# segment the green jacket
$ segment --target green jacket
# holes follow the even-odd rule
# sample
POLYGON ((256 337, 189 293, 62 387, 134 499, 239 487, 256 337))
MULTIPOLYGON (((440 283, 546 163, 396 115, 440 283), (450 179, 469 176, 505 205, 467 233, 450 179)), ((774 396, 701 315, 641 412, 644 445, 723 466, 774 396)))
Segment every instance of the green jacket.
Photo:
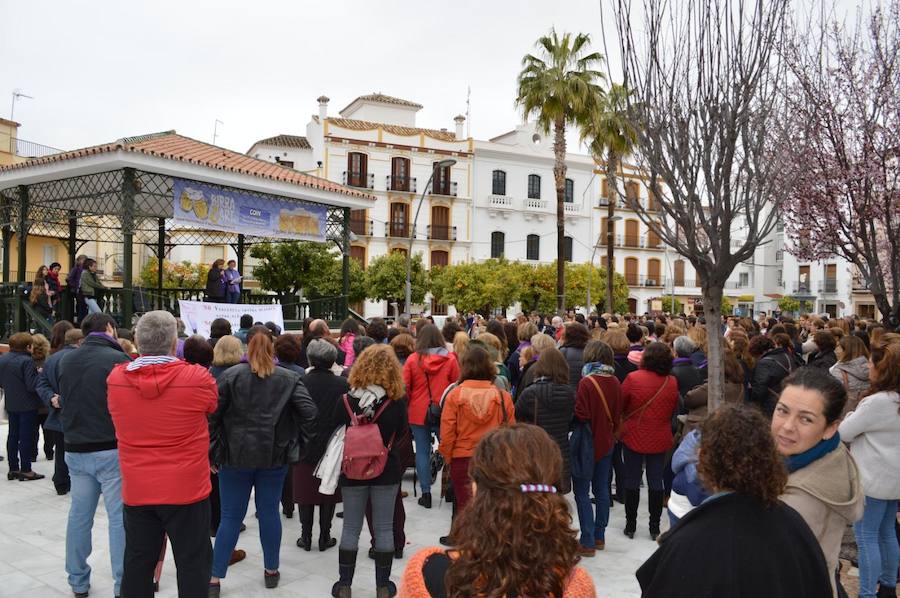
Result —
POLYGON ((95 290, 104 290, 108 288, 100 282, 95 273, 94 273, 89 270, 84 270, 81 277, 80 290, 85 297, 95 297, 95 290))

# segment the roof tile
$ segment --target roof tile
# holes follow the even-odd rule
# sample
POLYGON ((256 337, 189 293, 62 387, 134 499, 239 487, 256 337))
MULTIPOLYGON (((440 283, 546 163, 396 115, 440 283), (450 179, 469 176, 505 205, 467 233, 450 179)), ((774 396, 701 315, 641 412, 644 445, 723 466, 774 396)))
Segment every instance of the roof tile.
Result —
POLYGON ((286 134, 280 134, 275 136, 257 141, 253 145, 270 145, 278 147, 301 149, 312 149, 306 137, 286 134))
POLYGON ((360 96, 355 99, 346 106, 341 112, 346 110, 357 101, 367 101, 400 106, 411 107, 419 109, 424 108, 421 104, 395 97, 382 94, 376 92, 376 93, 360 96))
POLYGON ((454 132, 397 125, 379 123, 354 119, 338 118, 329 118, 328 122, 334 126, 351 130, 363 131, 364 130, 374 130, 380 127, 386 132, 402 136, 411 136, 423 134, 437 140, 444 141, 459 141, 456 137, 454 132))

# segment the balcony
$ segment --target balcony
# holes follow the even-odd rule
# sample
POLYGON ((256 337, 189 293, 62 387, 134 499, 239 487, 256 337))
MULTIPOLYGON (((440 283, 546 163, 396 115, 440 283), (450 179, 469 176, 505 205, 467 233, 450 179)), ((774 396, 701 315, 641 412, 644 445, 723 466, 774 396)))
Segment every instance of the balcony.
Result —
POLYGON ((692 287, 690 288, 700 287, 700 284, 698 280, 690 279, 678 278, 674 278, 674 286, 677 287, 692 287))
POLYGON ((871 290, 871 285, 861 276, 854 276, 852 283, 852 287, 853 291, 857 291, 866 292, 871 290))
POLYGON ((640 286, 647 287, 666 287, 669 283, 667 277, 661 276, 647 276, 641 275, 639 278, 639 282, 640 286))
POLYGON ((525 210, 547 210, 549 203, 547 200, 529 198, 525 200, 525 210))
POLYGON ((646 246, 645 239, 637 235, 629 235, 616 235, 616 244, 621 247, 632 248, 643 248, 646 246))
POLYGON ((433 183, 430 192, 433 195, 440 195, 453 197, 457 197, 457 182, 451 182, 437 183, 433 183))
POLYGON ((10 138, 9 143, 9 152, 22 158, 36 158, 43 157, 63 152, 63 150, 18 138, 10 138))
POLYGON ((776 262, 782 262, 784 258, 784 249, 780 249, 775 251, 775 258, 776 262))
POLYGON ((791 286, 793 294, 796 294, 804 296, 811 296, 812 291, 812 287, 811 283, 807 282, 798 282, 794 281, 791 286))
POLYGON ((488 203, 489 207, 493 208, 506 209, 513 209, 513 198, 509 196, 492 194, 488 196, 488 203))
POLYGON ((819 282, 818 287, 819 293, 833 294, 838 292, 838 285, 836 279, 826 279, 819 282))
POLYGON ((577 215, 581 214, 581 205, 571 202, 564 202, 564 213, 571 215, 577 215))
POLYGON ((415 177, 403 176, 394 176, 388 175, 386 178, 386 189, 392 191, 416 193, 416 187, 417 185, 415 177))
POLYGON ((403 222, 385 222, 385 237, 396 238, 409 238, 410 236, 411 227, 409 223, 403 222))
POLYGON ((370 173, 353 171, 344 171, 342 174, 342 184, 347 186, 370 189, 374 189, 374 173, 370 173))
POLYGON ((457 226, 439 225, 429 225, 427 228, 427 239, 432 240, 457 241, 457 226))
POLYGON ((752 287, 752 281, 748 279, 743 281, 741 280, 734 281, 732 280, 727 281, 724 285, 724 289, 743 289, 752 287))
POLYGON ((350 231, 357 236, 372 236, 373 232, 373 220, 367 220, 363 219, 357 220, 351 218, 349 222, 350 231))

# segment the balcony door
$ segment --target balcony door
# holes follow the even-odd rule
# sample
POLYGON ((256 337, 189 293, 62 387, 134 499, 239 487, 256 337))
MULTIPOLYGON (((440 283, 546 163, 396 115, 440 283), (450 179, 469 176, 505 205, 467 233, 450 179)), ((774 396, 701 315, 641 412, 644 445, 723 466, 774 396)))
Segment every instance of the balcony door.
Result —
POLYGON ((662 282, 661 275, 661 263, 659 259, 651 258, 648 262, 647 280, 649 284, 661 286, 662 282))
POLYGON ((442 167, 438 166, 439 162, 434 162, 433 165, 434 173, 434 177, 432 185, 432 192, 436 194, 451 196, 451 166, 446 166, 442 167))
POLYGON ((626 283, 630 286, 637 286, 639 278, 639 268, 638 259, 633 257, 629 257, 625 259, 625 275, 626 283))
POLYGON ((410 173, 409 159, 395 156, 392 160, 391 190, 398 191, 410 191, 410 182, 409 171, 410 173))
POLYGON ((366 236, 369 234, 367 230, 366 213, 366 209, 362 209, 358 210, 351 210, 350 215, 350 230, 358 236, 366 236))
POLYGON ((837 288, 837 268, 836 264, 826 264, 824 274, 824 291, 830 293, 836 292, 837 288))
POLYGON ((625 236, 624 245, 627 247, 639 247, 639 225, 638 220, 630 219, 625 222, 625 236))
POLYGON ((389 237, 409 237, 410 233, 408 225, 409 219, 409 206, 404 203, 392 203, 390 209, 389 237))
POLYGON ((367 156, 359 152, 350 152, 348 155, 347 182, 348 186, 361 187, 366 187, 367 183, 367 156))
POLYGON ((798 271, 798 282, 797 291, 803 293, 808 293, 811 291, 810 268, 809 264, 804 266, 799 266, 798 271))
POLYGON ((675 286, 685 286, 685 263, 683 259, 679 259, 674 262, 674 282, 675 286))
POLYGON ((431 209, 431 239, 440 240, 449 240, 450 227, 449 226, 450 212, 449 208, 442 206, 433 206, 431 209))

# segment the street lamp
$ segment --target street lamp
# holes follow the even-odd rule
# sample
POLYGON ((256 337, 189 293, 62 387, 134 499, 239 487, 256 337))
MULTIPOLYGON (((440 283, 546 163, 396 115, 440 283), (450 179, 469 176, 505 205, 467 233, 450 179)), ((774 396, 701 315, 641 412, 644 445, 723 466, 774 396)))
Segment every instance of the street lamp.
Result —
MULTIPOLYGON (((607 242, 611 243, 612 241, 607 231, 601 231, 595 244, 590 258, 587 282, 587 296, 586 298, 588 314, 590 313, 591 303, 591 284, 593 261, 596 251, 600 246, 600 235, 607 235, 607 242)), ((607 283, 608 289, 613 283, 613 279, 614 269, 607 263, 607 283)), ((621 216, 615 216, 607 219, 610 224, 623 219, 621 216)), ((612 305, 607 305, 607 311, 614 314, 612 305)))
POLYGON ((411 299, 411 262, 413 245, 415 238, 415 232, 417 220, 423 203, 429 187, 432 183, 436 172, 439 169, 453 166, 458 162, 454 159, 446 159, 438 162, 434 165, 431 175, 424 188, 417 207, 410 231, 408 249, 406 257, 405 303, 405 311, 410 313, 411 299))

